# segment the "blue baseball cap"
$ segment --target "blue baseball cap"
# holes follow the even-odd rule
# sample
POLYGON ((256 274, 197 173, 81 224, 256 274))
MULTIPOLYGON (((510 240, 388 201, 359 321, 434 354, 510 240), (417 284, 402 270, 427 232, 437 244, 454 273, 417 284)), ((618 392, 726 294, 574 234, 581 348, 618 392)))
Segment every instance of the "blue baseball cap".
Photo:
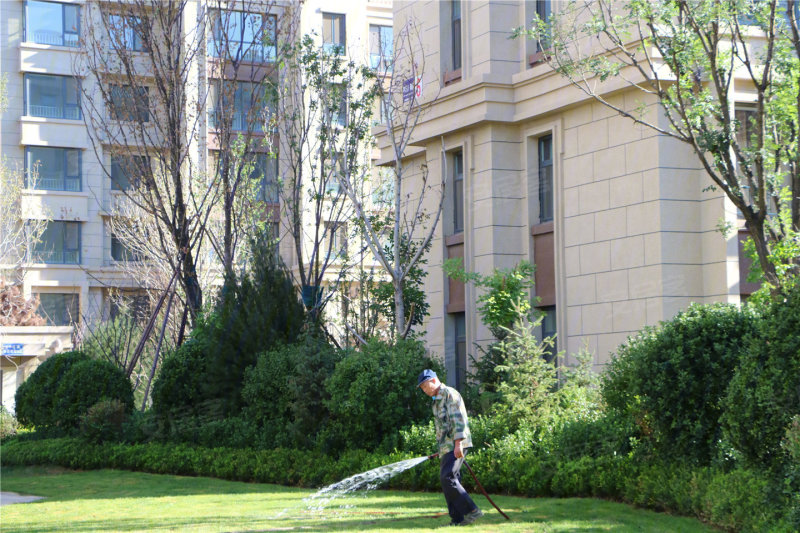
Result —
POLYGON ((433 370, 425 369, 420 374, 418 377, 418 386, 427 381, 431 379, 437 378, 437 374, 433 370))

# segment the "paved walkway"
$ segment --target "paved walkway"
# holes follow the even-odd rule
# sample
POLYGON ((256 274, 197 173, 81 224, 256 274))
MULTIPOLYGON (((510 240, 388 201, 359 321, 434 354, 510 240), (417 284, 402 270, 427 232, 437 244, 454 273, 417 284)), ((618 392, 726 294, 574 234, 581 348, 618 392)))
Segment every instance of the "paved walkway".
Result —
POLYGON ((43 497, 27 495, 22 495, 12 492, 0 492, 0 506, 11 504, 20 503, 27 503, 42 499, 43 497))

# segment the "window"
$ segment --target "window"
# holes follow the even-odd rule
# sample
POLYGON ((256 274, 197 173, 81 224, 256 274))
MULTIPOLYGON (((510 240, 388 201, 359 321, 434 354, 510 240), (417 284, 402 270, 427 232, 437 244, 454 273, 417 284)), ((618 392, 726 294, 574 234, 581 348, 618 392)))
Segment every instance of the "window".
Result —
POLYGON ((466 324, 465 312, 453 313, 454 323, 454 333, 455 378, 456 376, 455 388, 462 391, 466 381, 467 359, 466 324))
POLYGON ((80 264, 81 260, 80 246, 81 242, 81 222, 48 221, 39 241, 33 244, 32 257, 34 262, 53 264, 80 264))
POLYGON ((25 41, 40 44, 74 47, 79 47, 80 7, 76 5, 34 0, 28 0, 25 4, 25 41))
POLYGON ((323 29, 322 33, 323 41, 323 49, 329 53, 343 55, 345 54, 346 44, 345 14, 323 13, 323 29))
POLYGON ((81 118, 78 81, 75 77, 37 74, 25 74, 24 78, 25 86, 25 109, 28 116, 49 118, 70 119, 76 120, 81 118))
POLYGON ((137 322, 146 320, 150 314, 150 303, 148 295, 145 293, 133 291, 120 291, 110 296, 110 317, 112 320, 122 316, 128 316, 132 318, 137 322))
MULTIPOLYGON (((549 21, 551 13, 551 0, 536 0, 535 4, 536 14, 541 20, 546 22, 549 21)), ((550 47, 549 40, 549 31, 547 37, 547 38, 542 40, 542 43, 536 43, 536 52, 542 51, 550 47)))
POLYGON ((135 251, 130 249, 126 244, 115 235, 111 234, 111 256, 114 261, 139 262, 144 259, 142 255, 135 251))
POLYGON ((143 28, 142 20, 138 17, 113 14, 108 16, 108 23, 109 35, 114 49, 125 49, 133 51, 147 51, 146 40, 142 38, 143 28))
POLYGON ((27 187, 42 190, 67 191, 81 191, 81 151, 76 149, 41 147, 27 147, 25 160, 27 187))
MULTIPOLYGON (((738 19, 739 24, 744 25, 759 25, 758 18, 753 10, 759 2, 757 0, 751 4, 747 3, 747 12, 739 14, 738 19)), ((788 0, 778 0, 776 7, 776 23, 788 25, 790 22, 788 11, 788 0)), ((800 21, 800 3, 795 2, 794 7, 795 20, 800 21)))
POLYGON ((274 155, 261 153, 255 156, 254 167, 250 175, 251 179, 258 180, 257 200, 268 203, 279 203, 278 184, 278 159, 274 155))
POLYGON ((370 67, 377 70, 391 70, 393 58, 393 28, 389 26, 370 25, 369 29, 370 35, 370 67))
POLYGON ((346 256, 347 248, 347 224, 343 222, 325 222, 326 241, 324 252, 329 260, 333 260, 337 258, 346 256))
POLYGON ((325 182, 325 192, 330 193, 335 196, 341 192, 341 184, 340 180, 345 177, 345 158, 343 152, 335 152, 328 154, 329 160, 324 154, 322 159, 323 169, 323 179, 325 182))
POLYGON ((538 139, 538 166, 539 188, 539 222, 541 223, 553 220, 553 171, 552 148, 552 135, 547 135, 538 139))
POLYGON ((452 70, 457 70, 461 68, 462 64, 461 30, 461 0, 452 0, 451 5, 451 28, 452 64, 452 70))
POLYGON ((558 351, 557 341, 556 306, 550 306, 538 309, 543 313, 543 317, 541 325, 542 331, 542 339, 553 337, 553 346, 548 348, 545 357, 548 362, 555 362, 555 355, 558 351))
POLYGON ((208 50, 208 54, 213 57, 241 61, 259 63, 276 61, 276 17, 254 13, 231 11, 218 11, 212 14, 212 27, 208 50))
POLYGON ((149 122, 150 115, 149 104, 149 87, 132 87, 129 85, 112 85, 110 88, 110 110, 111 118, 115 120, 126 121, 134 121, 142 123, 149 122))
MULTIPOLYGON (((757 111, 753 106, 737 106, 735 110, 735 119, 740 123, 736 133, 736 140, 740 147, 745 150, 751 147, 752 143, 752 139, 756 132, 756 126, 755 122, 757 111)), ((739 178, 745 199, 751 204, 753 203, 757 194, 748 183, 747 179, 740 168, 739 178)), ((740 219, 743 215, 738 211, 740 219)))
POLYGON ((226 121, 230 121, 230 130, 235 131, 245 131, 262 132, 264 128, 264 105, 270 106, 266 98, 264 86, 258 83, 250 82, 228 82, 214 84, 211 88, 211 101, 214 105, 210 107, 209 123, 212 129, 219 130, 224 129, 226 121))
POLYGON ((345 127, 347 124, 347 106, 348 94, 346 88, 343 84, 328 84, 327 99, 329 103, 325 112, 328 123, 332 126, 345 127))
POLYGON ((69 326, 80 322, 79 295, 75 293, 38 293, 39 303, 37 310, 37 314, 46 319, 49 326, 69 326))
POLYGON ((147 156, 135 155, 111 155, 111 190, 129 190, 138 188, 141 183, 143 177, 149 174, 150 168, 150 158, 147 156))
POLYGON ((464 231, 464 187, 463 164, 463 153, 460 151, 453 154, 452 160, 453 166, 453 233, 459 233, 464 231))

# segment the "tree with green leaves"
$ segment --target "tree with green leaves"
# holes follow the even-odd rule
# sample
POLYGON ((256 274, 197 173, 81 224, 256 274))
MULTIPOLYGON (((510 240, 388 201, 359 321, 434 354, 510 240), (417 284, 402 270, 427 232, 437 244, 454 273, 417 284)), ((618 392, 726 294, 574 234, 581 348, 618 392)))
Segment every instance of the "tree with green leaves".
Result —
POLYGON ((799 9, 797 0, 573 0, 565 3, 547 20, 535 19, 531 29, 519 32, 540 42, 552 67, 585 94, 638 124, 691 146, 716 189, 722 190, 744 219, 764 281, 772 287, 780 286, 800 272, 800 155, 798 144, 800 132, 800 32, 798 28, 799 9), (642 94, 642 105, 633 111, 610 99, 606 82, 616 82, 642 94), (647 103, 657 102, 660 114, 647 114, 647 103), (740 101, 743 86, 749 98, 744 107, 740 101))

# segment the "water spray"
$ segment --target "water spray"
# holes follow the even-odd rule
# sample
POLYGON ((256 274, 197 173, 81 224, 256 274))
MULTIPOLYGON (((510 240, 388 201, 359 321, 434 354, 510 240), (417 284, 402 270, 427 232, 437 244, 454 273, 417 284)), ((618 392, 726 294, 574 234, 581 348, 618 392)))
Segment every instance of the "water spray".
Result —
MULTIPOLYGON (((476 484, 483 494, 492 505, 506 520, 510 520, 510 517, 500 509, 490 497, 487 492, 477 478, 474 472, 470 466, 464 458, 464 463, 476 484)), ((440 453, 436 453, 427 457, 428 460, 438 457, 440 453)))

